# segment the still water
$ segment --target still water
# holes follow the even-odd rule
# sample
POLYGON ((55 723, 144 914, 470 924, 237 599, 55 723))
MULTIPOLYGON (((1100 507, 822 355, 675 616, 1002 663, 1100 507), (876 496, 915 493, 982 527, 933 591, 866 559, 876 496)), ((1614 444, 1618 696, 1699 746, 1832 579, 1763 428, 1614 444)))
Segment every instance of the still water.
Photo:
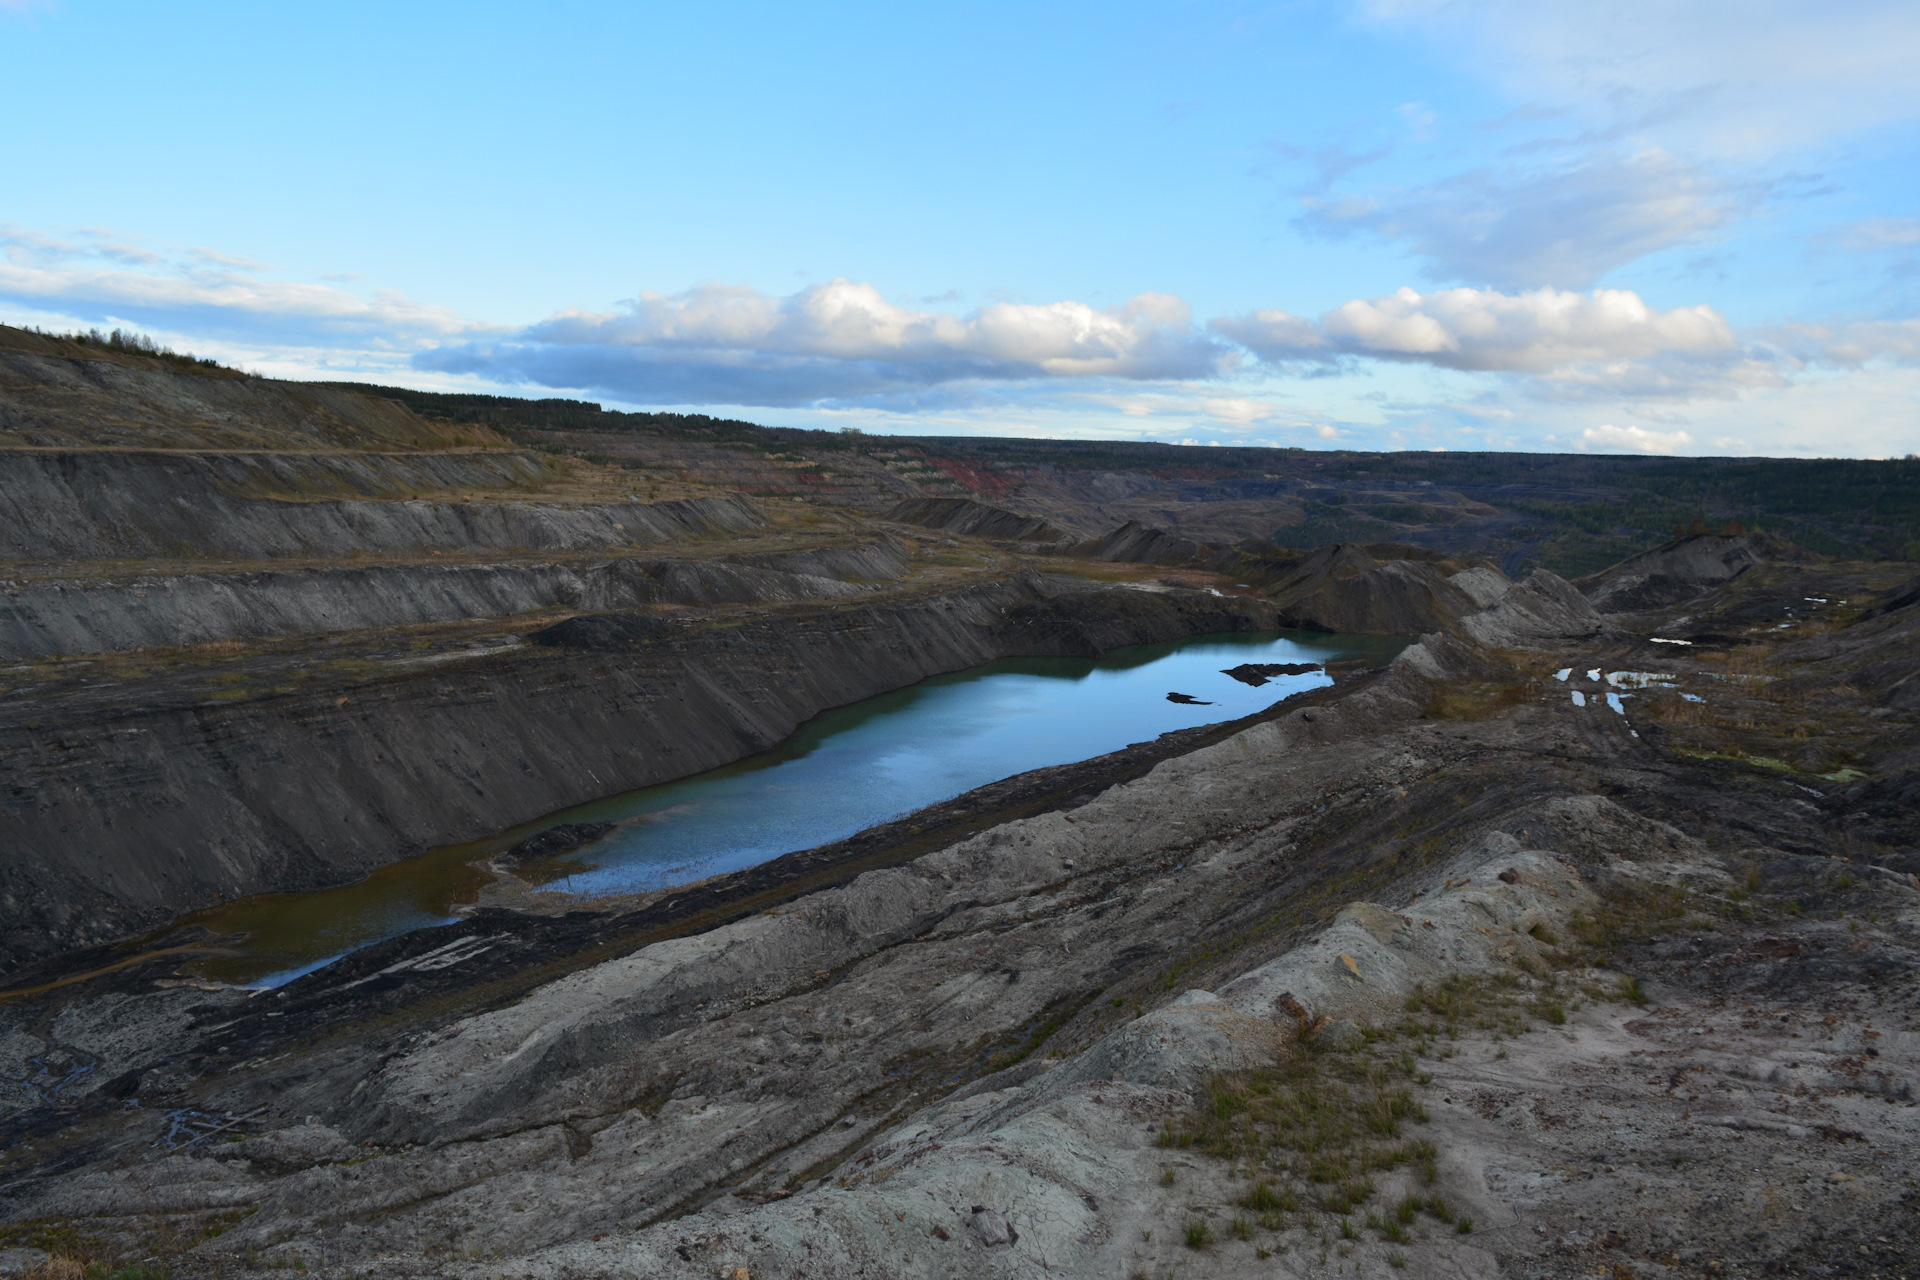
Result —
POLYGON ((568 857, 546 887, 586 899, 661 887, 751 866, 788 852, 827 843, 1019 772, 1093 757, 1169 731, 1240 718, 1297 692, 1331 683, 1324 672, 1274 677, 1258 688, 1225 675, 1224 669, 1250 663, 1386 662, 1407 642, 1401 639, 1273 632, 1228 634, 1115 650, 1100 659, 1009 659, 934 679, 818 715, 777 748, 700 775, 583 804, 477 842, 447 847, 381 869, 354 885, 303 894, 260 895, 189 917, 220 935, 247 934, 237 953, 200 961, 196 971, 217 980, 276 986, 369 942, 452 920, 451 907, 475 900, 489 876, 472 864, 559 823, 614 822, 615 831, 568 857), (1209 705, 1187 705, 1167 700, 1176 691, 1209 705))

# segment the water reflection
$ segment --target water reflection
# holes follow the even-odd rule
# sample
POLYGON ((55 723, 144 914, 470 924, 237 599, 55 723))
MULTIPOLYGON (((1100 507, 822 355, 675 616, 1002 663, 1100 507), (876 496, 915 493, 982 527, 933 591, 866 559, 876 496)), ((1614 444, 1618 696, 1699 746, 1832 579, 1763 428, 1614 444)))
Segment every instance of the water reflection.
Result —
POLYGON ((1020 772, 1095 756, 1170 731, 1248 716, 1297 691, 1330 683, 1324 672, 1278 676, 1255 688, 1226 675, 1223 669, 1247 662, 1387 661, 1405 642, 1398 639, 1254 632, 1119 649, 1100 659, 1011 659, 946 676, 821 714, 772 750, 696 776, 591 802, 477 842, 449 847, 382 868, 357 884, 314 893, 260 895, 191 918, 220 934, 247 933, 240 955, 209 957, 197 967, 206 976, 229 982, 283 983, 359 945, 451 919, 452 906, 474 901, 488 876, 472 864, 559 823, 617 823, 609 835, 559 862, 525 869, 550 888, 586 897, 647 889, 748 867, 787 852, 823 844, 1020 772), (1207 705, 1183 705, 1167 699, 1177 691, 1207 705))

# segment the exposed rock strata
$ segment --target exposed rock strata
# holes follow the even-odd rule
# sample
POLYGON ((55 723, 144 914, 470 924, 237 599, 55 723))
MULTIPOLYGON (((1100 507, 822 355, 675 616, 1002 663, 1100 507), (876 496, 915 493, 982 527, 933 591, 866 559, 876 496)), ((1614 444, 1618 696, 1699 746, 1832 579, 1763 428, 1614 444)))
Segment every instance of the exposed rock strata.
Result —
POLYGON ((640 648, 491 647, 456 661, 229 703, 131 706, 115 700, 15 705, 0 722, 0 747, 12 771, 3 811, 13 854, 0 869, 0 905, 13 925, 4 944, 10 960, 127 933, 219 896, 333 884, 426 846, 469 839, 590 799, 702 771, 774 745, 819 711, 1005 656, 1081 654, 1216 631, 1272 628, 1273 611, 1259 602, 1186 593, 1068 590, 1029 575, 969 590, 706 625, 683 623, 640 648))
POLYGON ((1762 533, 1718 535, 1696 534, 1679 537, 1582 580, 1579 585, 1598 610, 1620 613, 1662 608, 1692 600, 1733 579, 1758 564, 1774 560, 1807 560, 1807 553, 1777 537, 1762 533))
MULTIPOLYGON (((1432 636, 1375 680, 1174 760, 1073 808, 1011 823, 780 909, 586 966, 506 1006, 394 1023, 271 1062, 219 1057, 281 998, 134 992, 72 1003, 54 1019, 62 1042, 122 1071, 167 1021, 189 1020, 208 1078, 140 1081, 130 1096, 190 1103, 246 1141, 199 1141, 147 1108, 12 1166, 12 1220, 47 1214, 133 1239, 155 1213, 195 1222, 249 1210, 171 1264, 178 1275, 214 1271, 234 1260, 344 1272, 525 1276, 921 1274, 928 1275, 1329 1274, 1405 1265, 1411 1274, 1664 1275, 1718 1262, 1720 1272, 1801 1272, 1842 1259, 1895 1275, 1914 1262, 1904 1172, 1920 1154, 1912 1085, 1920 1054, 1911 1019, 1920 895, 1904 878, 1823 850, 1829 819, 1765 772, 1709 772, 1633 734, 1624 714, 1570 704, 1554 681, 1498 718, 1430 719, 1435 689, 1500 676, 1510 658, 1457 637, 1432 636), (1155 1143, 1210 1077, 1298 1052, 1344 1054, 1356 1071, 1416 1054, 1436 1182, 1404 1169, 1375 1174, 1379 1229, 1308 1210, 1233 1233, 1250 1182, 1202 1154, 1155 1143), (1559 1018, 1521 1009, 1522 1032, 1477 1027, 1337 1050, 1291 1046, 1297 1016, 1392 1025, 1424 982, 1523 975, 1570 965, 1575 996, 1559 1018), (1621 929, 1602 970, 1573 946, 1590 915, 1636 896, 1681 904, 1673 926, 1621 929), (1406 1195, 1439 1196, 1465 1232, 1420 1213, 1400 1243, 1381 1237, 1406 1195), (1648 1007, 1611 996, 1627 973, 1640 978, 1648 1007)), ((1536 583, 1497 626, 1536 647, 1518 660, 1612 667, 1634 642, 1597 634, 1550 583, 1536 583), (1550 634, 1556 604, 1573 629, 1550 634)), ((48 1041, 17 1017, 5 1044, 19 1056, 48 1041)), ((438 954, 449 965, 487 943, 476 931, 438 954)))
MULTIPOLYGON (((849 547, 723 560, 671 560, 631 557, 595 563, 412 564, 214 573, 101 580, 32 580, 16 583, 0 601, 0 657, 22 658, 187 645, 238 638, 324 634, 476 618, 502 618, 547 609, 609 610, 667 603, 686 605, 789 602, 859 595, 866 584, 899 578, 907 565, 897 546, 881 541, 849 547)), ((609 521, 623 510, 600 508, 596 518, 609 521)))
POLYGON ((943 498, 920 498, 900 502, 885 513, 886 520, 1007 542, 1031 544, 1058 544, 1072 541, 1073 535, 1037 517, 1024 516, 969 499, 943 498))
POLYGON ((648 545, 760 528, 765 521, 748 498, 732 496, 649 504, 641 501, 585 505, 530 501, 467 502, 459 494, 520 488, 551 477, 536 455, 513 453, 282 455, 0 451, 0 558, 26 560, 153 558, 303 558, 480 550, 595 551, 648 545))

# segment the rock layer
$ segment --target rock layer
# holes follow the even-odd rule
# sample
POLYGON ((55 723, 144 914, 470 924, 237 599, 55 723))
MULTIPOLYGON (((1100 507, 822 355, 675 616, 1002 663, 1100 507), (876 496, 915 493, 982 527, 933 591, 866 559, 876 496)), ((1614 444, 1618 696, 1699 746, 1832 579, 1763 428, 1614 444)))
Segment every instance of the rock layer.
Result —
POLYGON ((819 711, 1002 657, 1080 654, 1210 632, 1273 627, 1273 611, 1258 602, 1201 595, 1075 590, 1031 575, 953 593, 710 624, 676 621, 664 637, 610 648, 481 645, 450 661, 225 705, 16 704, 0 722, 0 748, 12 769, 3 811, 14 853, 0 870, 0 905, 13 925, 4 944, 9 961, 124 934, 220 896, 337 883, 429 845, 468 840, 588 799, 697 773, 774 745, 819 711))
MULTIPOLYGON (((1906 1027, 1920 891, 1876 862, 1844 862, 1817 847, 1828 819, 1763 772, 1719 772, 1664 752, 1619 712, 1570 704, 1552 678, 1498 717, 1433 718, 1434 695, 1525 663, 1613 667, 1635 642, 1552 623, 1553 583, 1536 584, 1501 623, 1537 648, 1516 658, 1456 636, 1430 636, 1379 676, 1294 708, 1073 806, 1004 824, 900 865, 690 937, 657 941, 478 1007, 388 1010, 357 1033, 247 1057, 277 1013, 344 979, 315 973, 281 996, 131 986, 0 1022, 16 1078, 60 1047, 148 1107, 101 1107, 43 1154, 16 1154, 5 1193, 12 1223, 55 1222, 136 1241, 152 1217, 221 1226, 169 1260, 176 1275, 217 1274, 236 1264, 347 1274, 567 1277, 695 1274, 1009 1276, 1328 1274, 1670 1274, 1713 1261, 1724 1272, 1803 1272, 1841 1257, 1897 1275, 1914 1262, 1905 1172, 1920 1154, 1912 1104, 1920 1043, 1906 1027), (1171 1140, 1222 1083, 1304 1056, 1343 1079, 1381 1074, 1410 1090, 1400 1136, 1428 1154, 1369 1172, 1369 1196, 1341 1222, 1304 1166, 1267 1172, 1299 1200, 1260 1199, 1247 1165, 1171 1140)), ((495 943, 475 920, 413 962, 457 967, 495 943)), ((1876 617, 1838 660, 1858 661, 1893 625, 1876 617)), ((76 1095, 105 1090, 70 1072, 76 1095)))

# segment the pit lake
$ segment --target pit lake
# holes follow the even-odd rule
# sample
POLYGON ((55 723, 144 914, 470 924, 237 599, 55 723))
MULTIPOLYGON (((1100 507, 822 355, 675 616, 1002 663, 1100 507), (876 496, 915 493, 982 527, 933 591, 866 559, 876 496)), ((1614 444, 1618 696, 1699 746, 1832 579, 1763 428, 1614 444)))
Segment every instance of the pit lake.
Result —
POLYGON ((455 908, 475 901, 492 876, 480 864, 524 839, 563 823, 615 823, 613 831, 546 870, 546 889, 591 901, 701 879, 830 842, 1015 774, 1097 756, 1172 731, 1245 717, 1295 693, 1332 683, 1324 671, 1272 677, 1257 687, 1224 673, 1242 664, 1385 663, 1408 642, 1403 638, 1264 632, 1223 634, 1114 650, 1100 658, 1009 659, 958 672, 820 714, 775 748, 704 773, 578 805, 476 842, 444 847, 379 869, 356 884, 305 893, 260 895, 195 913, 182 921, 239 941, 193 964, 191 971, 212 980, 258 986, 278 986, 368 943, 457 919, 455 908))

